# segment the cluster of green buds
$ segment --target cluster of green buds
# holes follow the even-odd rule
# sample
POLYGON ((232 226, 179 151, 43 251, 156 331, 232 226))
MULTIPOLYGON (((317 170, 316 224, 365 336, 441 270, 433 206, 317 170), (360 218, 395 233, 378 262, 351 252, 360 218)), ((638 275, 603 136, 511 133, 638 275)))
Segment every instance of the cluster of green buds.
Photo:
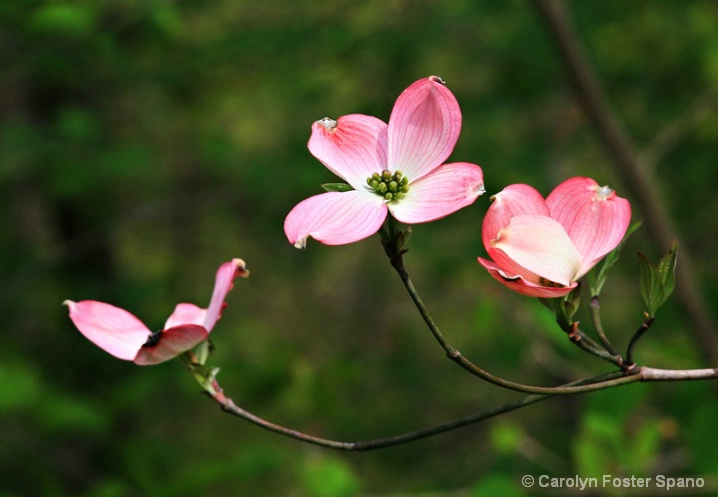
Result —
POLYGON ((401 171, 397 171, 392 174, 389 170, 385 170, 380 173, 375 173, 366 180, 368 185, 378 194, 384 197, 387 201, 400 200, 404 198, 409 190, 409 182, 408 178, 404 177, 401 171))

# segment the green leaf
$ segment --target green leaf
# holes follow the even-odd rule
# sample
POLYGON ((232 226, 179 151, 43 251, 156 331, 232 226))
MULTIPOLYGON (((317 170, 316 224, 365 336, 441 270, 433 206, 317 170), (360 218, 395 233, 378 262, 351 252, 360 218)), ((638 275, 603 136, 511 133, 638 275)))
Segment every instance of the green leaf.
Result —
POLYGON ((664 304, 672 292, 675 286, 675 272, 678 242, 676 240, 667 254, 659 261, 657 265, 653 265, 643 253, 638 253, 642 271, 640 282, 642 296, 647 307, 647 312, 650 317, 654 317, 656 312, 660 306, 664 304))
POLYGON ((187 363, 188 367, 195 378, 202 388, 212 395, 217 393, 213 385, 215 379, 220 370, 220 367, 210 367, 196 363, 187 363))
POLYGON ((345 192, 350 191, 354 189, 353 187, 345 183, 327 183, 320 185, 324 190, 328 192, 345 192))
POLYGON ((539 298, 538 300, 553 313, 559 326, 565 331, 569 329, 573 323, 573 317, 578 309, 580 301, 580 290, 581 286, 580 283, 571 292, 564 297, 560 298, 539 298))
POLYGON ((677 261, 677 256, 678 242, 676 239, 673 243, 669 251, 659 262, 657 270, 659 278, 662 280, 665 297, 667 299, 675 288, 675 272, 677 261))
POLYGON ((639 220, 629 227, 619 245, 612 251, 608 253, 601 263, 594 268, 587 276, 589 287, 591 292, 591 296, 599 296, 603 286, 613 265, 618 261, 622 248, 629 237, 641 226, 642 222, 639 220))

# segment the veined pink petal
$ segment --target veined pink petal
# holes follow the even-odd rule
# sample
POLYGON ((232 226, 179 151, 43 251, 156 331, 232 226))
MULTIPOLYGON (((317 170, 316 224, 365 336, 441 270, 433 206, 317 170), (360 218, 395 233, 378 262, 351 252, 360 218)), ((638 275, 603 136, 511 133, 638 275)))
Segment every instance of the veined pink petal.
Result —
POLYGON ((416 181, 443 163, 452 152, 460 133, 462 117, 459 106, 454 96, 438 77, 433 76, 413 83, 398 97, 391 114, 388 127, 388 166, 392 172, 399 170, 411 181, 416 181))
POLYGON ((187 303, 179 303, 175 308, 175 309, 171 315, 167 320, 164 327, 165 330, 174 327, 190 324, 194 324, 200 326, 204 326, 207 314, 207 309, 203 309, 193 304, 187 303))
POLYGON ((500 230, 508 225, 512 217, 523 214, 535 214, 549 216, 550 211, 541 194, 531 186, 523 184, 513 184, 491 197, 492 202, 484 218, 482 225, 482 237, 485 248, 489 250, 491 241, 495 238, 500 230))
POLYGON ((321 242, 328 245, 337 245, 350 243, 367 237, 378 231, 386 217, 387 208, 382 197, 366 190, 366 189, 343 192, 329 192, 311 197, 301 202, 292 209, 285 219, 284 228, 288 240, 298 248, 304 248, 308 237, 312 237, 321 242))
POLYGON ((439 219, 473 203, 484 191, 482 168, 474 164, 466 163, 450 163, 439 167, 417 181, 409 184, 410 189, 405 198, 397 202, 389 202, 388 207, 394 217, 401 222, 409 224, 428 222, 439 219))
POLYGON ((127 360, 133 360, 141 347, 152 333, 137 317, 125 310, 106 303, 95 301, 87 301, 75 302, 68 300, 63 303, 69 307, 70 318, 81 333, 88 339, 103 350, 120 359, 127 360))
POLYGON ((366 179, 374 173, 378 173, 387 168, 387 124, 377 118, 370 116, 358 114, 353 114, 340 117, 335 121, 325 118, 312 124, 312 132, 308 145, 310 152, 330 170, 335 174, 343 179, 356 189, 366 187, 366 179))
MULTIPOLYGON (((556 221, 546 216, 525 214, 513 217, 507 227, 500 230, 496 239, 490 242, 492 249, 489 254, 500 267, 506 267, 495 252, 501 252, 509 259, 518 265, 546 280, 546 286, 553 286, 547 283, 551 282, 566 286, 571 286, 582 263, 580 255, 562 226, 556 221)), ((537 281, 538 285, 543 281, 537 281)))
POLYGON ((625 234, 630 222, 631 208, 628 201, 617 196, 610 188, 599 186, 592 178, 576 177, 567 180, 556 187, 546 200, 551 212, 551 217, 562 224, 583 259, 583 263, 578 273, 577 278, 589 271, 599 260, 618 245, 625 234))
POLYGON ((231 261, 225 263, 220 266, 216 274, 215 285, 210 303, 207 309, 204 325, 207 332, 211 332, 216 322, 220 317, 222 311, 226 304, 225 303, 226 296, 233 287, 233 280, 239 276, 246 277, 250 274, 246 269, 245 262, 241 259, 236 258, 231 261))
POLYGON ((480 264, 487 269, 491 276, 498 281, 517 293, 532 297, 551 298, 560 297, 569 293, 577 285, 574 283, 568 287, 550 287, 538 285, 531 282, 520 276, 515 276, 508 274, 493 262, 479 257, 478 259, 480 264))
POLYGON ((150 345, 143 345, 133 359, 136 364, 141 365, 152 365, 167 361, 191 349, 208 338, 208 331, 202 326, 191 324, 187 324, 167 329, 161 332, 156 344, 150 345))

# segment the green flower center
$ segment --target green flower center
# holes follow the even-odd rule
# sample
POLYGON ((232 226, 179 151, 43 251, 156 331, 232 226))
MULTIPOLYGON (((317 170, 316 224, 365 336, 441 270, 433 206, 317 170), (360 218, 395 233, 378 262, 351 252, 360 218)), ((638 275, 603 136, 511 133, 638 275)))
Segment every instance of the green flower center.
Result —
POLYGON ((367 184, 379 195, 383 197, 388 201, 400 200, 404 198, 409 190, 409 182, 408 178, 404 177, 401 171, 397 171, 392 174, 389 170, 385 170, 380 173, 375 173, 366 180, 367 184))

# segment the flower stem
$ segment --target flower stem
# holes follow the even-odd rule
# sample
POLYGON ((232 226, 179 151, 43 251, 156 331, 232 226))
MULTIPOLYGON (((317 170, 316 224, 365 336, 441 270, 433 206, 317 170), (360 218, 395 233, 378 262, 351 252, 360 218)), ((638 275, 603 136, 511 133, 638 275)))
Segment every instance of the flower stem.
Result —
MULTIPOLYGON (((552 397, 552 394, 532 394, 517 400, 433 426, 388 437, 352 442, 337 441, 308 434, 270 422, 236 405, 233 400, 225 395, 223 389, 213 377, 211 388, 205 389, 205 393, 211 397, 220 406, 223 411, 250 422, 266 430, 301 441, 323 447, 346 451, 366 451, 396 446, 440 434, 492 418, 505 413, 525 407, 552 397)), ((610 388, 637 381, 678 381, 714 379, 718 378, 718 369, 674 370, 667 370, 644 367, 639 367, 629 377, 622 371, 615 371, 561 385, 562 389, 573 389, 573 393, 578 393, 580 388, 600 385, 600 389, 610 388)))
MULTIPOLYGON (((388 437, 354 442, 345 442, 328 439, 311 435, 270 422, 236 405, 232 399, 226 396, 215 378, 211 389, 204 391, 214 400, 218 403, 223 411, 243 419, 270 431, 298 440, 323 447, 347 451, 367 451, 399 445, 440 434, 472 424, 483 421, 508 412, 513 411, 552 397, 550 394, 535 394, 486 410, 475 413, 433 426, 388 437)), ((564 388, 571 388, 578 389, 583 386, 602 385, 602 389, 624 384, 627 377, 623 376, 623 372, 618 371, 587 378, 563 385, 564 388)))
POLYGON ((596 333, 606 350, 613 355, 620 357, 620 355, 609 340, 603 329, 600 314, 600 304, 599 295, 594 295, 589 304, 589 309, 591 317, 596 333))
POLYGON ((643 335, 649 329, 653 323, 655 318, 647 316, 645 320, 634 334, 631 339, 628 346, 626 356, 626 362, 628 367, 634 367, 635 363, 633 359, 634 349, 636 345, 639 340, 643 335))
POLYGON ((618 354, 614 354, 606 350, 588 336, 578 328, 578 322, 575 322, 572 329, 568 331, 569 339, 581 349, 615 365, 625 369, 625 360, 618 354))
MULTIPOLYGON (((398 254, 390 258, 391 263, 397 272, 420 314, 433 335, 450 359, 472 374, 483 379, 488 382, 501 387, 525 393, 558 395, 556 394, 570 394, 597 390, 606 387, 600 384, 576 385, 553 387, 542 387, 527 385, 507 380, 492 374, 476 365, 466 358, 450 344, 432 318, 412 282, 404 265, 402 255, 398 254)), ((589 348, 593 354, 601 355, 602 351, 595 349, 589 344, 582 343, 586 337, 583 333, 577 330, 580 334, 579 346, 589 348)), ((620 383, 629 383, 637 380, 628 375, 620 379, 620 383)), ((616 360, 604 352, 602 356, 608 360, 617 364, 616 360)))

